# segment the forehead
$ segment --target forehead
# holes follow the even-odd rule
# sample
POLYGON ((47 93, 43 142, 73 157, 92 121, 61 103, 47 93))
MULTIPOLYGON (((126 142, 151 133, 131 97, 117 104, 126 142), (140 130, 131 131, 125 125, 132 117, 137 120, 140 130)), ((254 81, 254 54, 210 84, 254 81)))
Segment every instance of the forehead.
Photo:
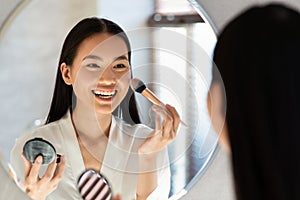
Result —
POLYGON ((121 37, 117 35, 113 35, 106 33, 98 33, 100 34, 95 34, 87 38, 83 41, 79 47, 78 52, 78 56, 81 57, 92 54, 95 55, 99 55, 102 57, 114 57, 128 54, 128 50, 125 41, 121 37))

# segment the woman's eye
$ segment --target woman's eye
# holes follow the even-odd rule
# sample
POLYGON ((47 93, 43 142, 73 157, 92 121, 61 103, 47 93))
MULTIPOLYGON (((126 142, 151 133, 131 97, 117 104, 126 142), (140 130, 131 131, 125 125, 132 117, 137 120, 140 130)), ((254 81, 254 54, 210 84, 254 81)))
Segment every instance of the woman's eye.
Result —
POLYGON ((118 64, 113 67, 115 68, 126 68, 126 65, 122 64, 118 64))
POLYGON ((99 68, 100 66, 98 64, 94 63, 89 63, 91 64, 87 64, 86 66, 92 68, 99 68))

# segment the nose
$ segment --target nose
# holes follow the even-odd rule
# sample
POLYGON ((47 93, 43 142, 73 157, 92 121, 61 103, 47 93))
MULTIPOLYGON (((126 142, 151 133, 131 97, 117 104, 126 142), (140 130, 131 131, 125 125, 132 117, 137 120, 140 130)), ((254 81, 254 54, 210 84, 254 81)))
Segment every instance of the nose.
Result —
POLYGON ((111 68, 111 66, 110 68, 109 66, 105 68, 100 75, 99 80, 100 83, 110 85, 108 84, 112 84, 116 82, 116 78, 115 74, 111 68))

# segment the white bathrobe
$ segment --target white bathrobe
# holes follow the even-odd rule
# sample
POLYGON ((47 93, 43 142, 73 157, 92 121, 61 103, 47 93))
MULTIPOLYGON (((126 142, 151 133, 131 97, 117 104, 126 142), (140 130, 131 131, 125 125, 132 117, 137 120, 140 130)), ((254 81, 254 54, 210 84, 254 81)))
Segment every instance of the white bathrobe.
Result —
MULTIPOLYGON (((55 200, 60 199, 73 200, 82 199, 78 191, 77 182, 80 175, 86 170, 84 164, 79 145, 76 137, 76 133, 72 124, 70 112, 67 112, 65 116, 59 120, 41 127, 27 134, 23 135, 16 140, 16 144, 11 152, 11 163, 21 181, 24 176, 24 163, 20 155, 21 155, 24 144, 29 140, 38 137, 48 141, 54 146, 57 154, 64 155, 66 159, 66 165, 63 177, 57 189, 48 196, 47 200, 55 200)), ((106 150, 105 151, 104 158, 100 173, 106 177, 112 188, 113 193, 121 195, 122 200, 130 200, 135 199, 137 185, 138 171, 138 159, 136 152, 139 145, 143 142, 145 138, 152 130, 146 126, 140 124, 132 126, 125 123, 117 117, 113 116, 106 150)), ((148 200, 164 200, 168 198, 170 187, 170 173, 169 162, 166 149, 164 149, 158 158, 159 167, 158 172, 158 187, 149 195, 148 200)), ((41 174, 47 168, 44 165, 41 174)))

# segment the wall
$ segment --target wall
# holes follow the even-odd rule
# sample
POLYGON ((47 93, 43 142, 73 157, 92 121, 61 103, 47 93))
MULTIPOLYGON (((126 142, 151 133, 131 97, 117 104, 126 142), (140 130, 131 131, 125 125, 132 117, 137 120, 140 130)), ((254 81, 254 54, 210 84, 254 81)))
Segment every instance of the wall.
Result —
POLYGON ((300 10, 300 1, 298 0, 208 0, 210 1, 204 0, 189 0, 187 1, 193 2, 197 2, 204 9, 215 25, 217 29, 217 31, 219 31, 225 26, 228 21, 244 9, 252 5, 257 4, 265 4, 271 2, 275 2, 284 3, 293 7, 299 10, 300 10))
POLYGON ((43 120, 47 115, 53 91, 55 76, 62 44, 63 40, 70 28, 82 18, 88 15, 96 15, 97 0, 93 0, 81 7, 82 0, 66 0, 62 1, 58 0, 44 1, 37 0, 25 1, 21 5, 21 9, 17 9, 17 14, 10 16, 9 21, 3 13, 9 14, 8 10, 11 9, 21 1, 11 1, 7 4, 1 0, 0 12, 1 16, 0 22, 6 22, 0 34, 1 45, 0 48, 0 65, 1 69, 0 78, 0 100, 1 110, 0 119, 1 123, 0 138, 1 149, 8 160, 10 150, 15 142, 15 139, 21 134, 28 131, 35 126, 36 120, 43 120))

